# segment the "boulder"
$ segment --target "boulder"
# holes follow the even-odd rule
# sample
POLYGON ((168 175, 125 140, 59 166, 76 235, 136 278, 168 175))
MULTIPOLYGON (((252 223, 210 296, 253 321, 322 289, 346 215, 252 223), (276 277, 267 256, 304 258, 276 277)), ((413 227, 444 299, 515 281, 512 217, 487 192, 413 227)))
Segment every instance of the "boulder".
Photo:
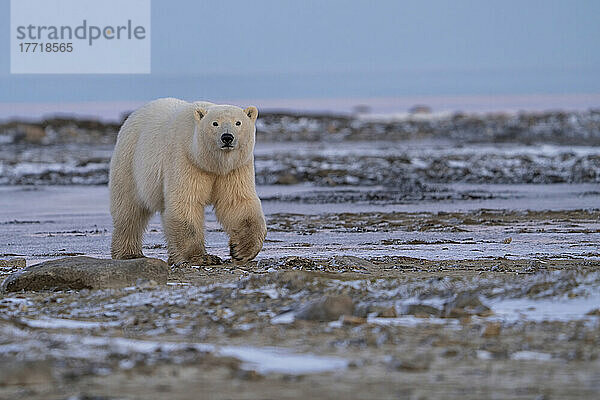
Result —
POLYGON ((476 294, 468 292, 460 292, 452 299, 444 304, 444 316, 452 318, 459 318, 470 315, 478 315, 483 316, 492 314, 490 308, 481 302, 479 298, 476 294))
POLYGON ((419 317, 437 317, 441 315, 441 311, 435 307, 429 305, 423 304, 410 304, 405 307, 403 314, 412 315, 419 317))
POLYGON ((125 260, 96 259, 91 257, 78 256, 52 260, 30 266, 7 277, 0 287, 1 292, 51 290, 118 288, 135 285, 138 280, 149 281, 154 281, 160 284, 166 284, 168 273, 168 265, 162 260, 151 258, 144 258, 125 260))
POLYGON ((350 316, 353 314, 354 306, 352 299, 346 295, 341 295, 337 296, 326 296, 320 299, 308 303, 301 307, 296 314, 296 319, 316 321, 332 321, 337 320, 344 315, 350 316))

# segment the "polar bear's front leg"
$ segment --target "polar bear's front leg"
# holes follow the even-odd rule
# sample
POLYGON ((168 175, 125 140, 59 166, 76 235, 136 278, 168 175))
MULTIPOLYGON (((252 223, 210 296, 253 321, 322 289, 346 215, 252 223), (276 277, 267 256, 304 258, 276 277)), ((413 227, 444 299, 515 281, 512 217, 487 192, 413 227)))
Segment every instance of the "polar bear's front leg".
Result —
POLYGON ((190 263, 196 265, 210 265, 221 264, 222 260, 216 256, 206 254, 204 242, 204 221, 203 210, 194 214, 194 219, 186 218, 175 210, 166 210, 163 216, 163 227, 167 243, 169 257, 168 261, 169 265, 185 263, 190 263))
POLYGON ((224 229, 230 237, 229 245, 230 247, 230 254, 235 264, 242 265, 256 257, 256 256, 262 248, 266 235, 266 225, 259 198, 257 197, 248 199, 232 200, 219 202, 215 204, 215 212, 224 229))

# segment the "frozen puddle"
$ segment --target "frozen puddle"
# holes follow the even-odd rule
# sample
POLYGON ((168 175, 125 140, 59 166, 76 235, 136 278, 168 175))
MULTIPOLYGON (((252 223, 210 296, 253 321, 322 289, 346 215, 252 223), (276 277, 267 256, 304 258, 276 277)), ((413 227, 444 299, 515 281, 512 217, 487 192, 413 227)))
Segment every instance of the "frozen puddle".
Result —
POLYGON ((281 348, 232 347, 231 345, 225 347, 217 348, 216 354, 224 356, 230 356, 243 361, 242 368, 255 370, 260 374, 277 373, 297 375, 326 372, 336 370, 343 369, 348 366, 348 361, 344 359, 336 357, 317 356, 310 354, 305 354, 293 353, 281 348))
POLYGON ((600 307, 600 292, 586 297, 578 297, 570 299, 544 299, 536 300, 524 298, 514 299, 505 299, 489 302, 488 304, 495 314, 487 319, 494 319, 508 322, 512 322, 520 320, 545 321, 568 321, 580 319, 599 318, 587 314, 600 307))
MULTIPOLYGON (((510 359, 514 360, 529 361, 540 361, 544 362, 552 360, 552 355, 548 353, 545 353, 533 351, 518 351, 510 355, 510 359)), ((488 351, 484 350, 477 350, 476 354, 478 359, 485 360, 492 360, 494 357, 492 353, 488 351)))
POLYGON ((20 322, 31 328, 54 329, 96 329, 108 327, 114 327, 122 325, 121 321, 102 322, 74 320, 70 319, 52 318, 42 318, 38 319, 21 319, 20 322))
POLYGON ((108 346, 113 351, 117 348, 124 353, 144 353, 185 351, 192 348, 199 352, 209 353, 223 357, 232 357, 242 361, 242 369, 253 370, 261 374, 277 373, 295 375, 299 375, 332 371, 346 368, 348 364, 347 360, 341 358, 295 353, 283 348, 242 346, 218 346, 210 344, 196 343, 166 342, 136 340, 121 338, 85 338, 84 343, 92 345, 108 346))
POLYGON ((510 358, 514 360, 522 360, 543 361, 549 361, 553 358, 551 354, 533 351, 519 351, 512 354, 510 358))
POLYGON ((430 317, 422 318, 411 315, 405 315, 399 317, 391 318, 373 317, 369 316, 367 320, 368 323, 379 325, 402 326, 416 326, 422 324, 447 325, 448 326, 459 326, 459 321, 455 319, 445 318, 430 317))
MULTIPOLYGON (((385 317, 378 317, 369 315, 366 321, 369 324, 377 325, 400 326, 409 326, 413 327, 422 324, 449 325, 458 325, 458 321, 453 319, 432 317, 427 317, 423 318, 410 315, 405 315, 393 318, 385 317)), ((271 318, 271 324, 292 324, 295 320, 295 312, 287 312, 271 318)), ((332 328, 339 328, 343 326, 344 322, 344 318, 342 317, 338 320, 332 321, 328 323, 328 326, 332 328)))
POLYGON ((290 324, 294 322, 295 320, 295 313, 291 311, 290 312, 286 312, 275 316, 270 320, 272 325, 273 324, 290 324))
MULTIPOLYGON (((241 361, 241 369, 253 370, 261 374, 278 373, 292 375, 300 375, 327 372, 348 368, 348 360, 338 357, 296 353, 284 348, 243 346, 221 346, 204 343, 157 341, 150 341, 117 337, 105 337, 68 334, 47 334, 37 339, 26 331, 13 327, 0 329, 0 335, 14 340, 14 342, 0 345, 0 356, 12 353, 28 354, 44 357, 50 354, 58 358, 86 359, 92 361, 108 360, 116 354, 120 355, 124 360, 134 360, 144 356, 151 360, 157 357, 169 360, 175 360, 183 354, 193 352, 198 354, 209 353, 217 357, 232 357, 241 361)), ((121 368, 132 368, 135 362, 121 363, 121 368)), ((27 324, 41 326, 40 320, 29 320, 27 324)), ((65 323, 54 320, 52 322, 53 326, 65 323)), ((84 321, 69 321, 80 323, 84 321)))

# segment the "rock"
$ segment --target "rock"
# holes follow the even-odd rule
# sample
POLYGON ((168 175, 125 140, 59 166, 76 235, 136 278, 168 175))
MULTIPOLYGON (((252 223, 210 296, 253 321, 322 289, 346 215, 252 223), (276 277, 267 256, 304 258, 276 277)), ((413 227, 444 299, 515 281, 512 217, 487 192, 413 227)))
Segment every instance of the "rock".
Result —
POLYGON ((591 316, 600 316, 600 308, 596 308, 586 313, 586 315, 591 316))
POLYGON ((355 316, 348 315, 344 315, 342 321, 343 325, 347 325, 351 326, 356 325, 361 325, 366 323, 368 319, 364 318, 355 316))
POLYGON ((392 306, 390 307, 384 308, 377 312, 377 317, 390 318, 396 318, 397 316, 396 310, 394 306, 392 306))
POLYGON ((457 356, 460 354, 460 350, 457 348, 446 348, 441 352, 441 356, 448 358, 452 358, 457 356))
POLYGON ((303 271, 286 271, 282 273, 277 273, 275 276, 275 282, 290 291, 290 293, 295 293, 306 288, 310 281, 312 280, 313 276, 303 271))
MULTIPOLYGON (((354 310, 353 315, 356 316, 363 318, 367 318, 372 311, 373 305, 359 304, 354 307, 354 310)), ((379 307, 382 308, 384 307, 379 307)))
POLYGON ((359 269, 368 268, 375 268, 374 264, 367 260, 359 257, 353 256, 335 256, 334 258, 336 267, 339 267, 359 269))
POLYGON ((444 304, 444 316, 452 318, 459 318, 471 315, 479 315, 483 316, 492 314, 490 308, 484 305, 476 294, 465 292, 461 292, 455 296, 455 298, 444 304))
POLYGON ((160 284, 167 284, 168 265, 162 260, 150 258, 143 258, 127 260, 117 260, 99 259, 82 256, 53 260, 30 266, 7 277, 0 287, 0 291, 7 292, 26 290, 45 290, 86 289, 117 288, 135 285, 140 280, 154 281, 160 284))
POLYGON ((427 317, 434 316, 438 317, 441 313, 441 311, 435 307, 423 304, 410 304, 405 307, 403 314, 412 315, 419 317, 427 317))
POLYGON ((399 359, 395 358, 390 361, 390 365, 393 369, 409 372, 420 372, 427 371, 430 367, 432 361, 432 357, 428 355, 417 355, 411 358, 399 359))
POLYGON ((141 278, 138 278, 136 281, 135 286, 142 289, 154 288, 154 287, 158 286, 158 284, 155 280, 151 279, 150 280, 141 278))
POLYGON ((332 321, 337 320, 344 315, 351 316, 353 312, 354 306, 352 299, 346 295, 341 295, 337 296, 326 296, 318 300, 310 302, 301 307, 296 314, 296 319, 318 321, 332 321))
POLYGON ((482 334, 483 337, 496 337, 500 334, 501 328, 501 324, 497 322, 493 322, 487 324, 482 334))
POLYGON ((237 378, 242 380, 251 381, 257 381, 263 379, 264 377, 256 371, 254 370, 247 370, 239 368, 235 370, 234 369, 233 375, 237 378))
POLYGON ((275 183, 278 184, 285 185, 289 185, 298 184, 299 182, 298 178, 294 175, 288 172, 289 173, 286 173, 280 174, 275 183))
POLYGON ((26 266, 26 259, 24 258, 13 258, 5 260, 0 260, 0 268, 25 268, 26 266))
POLYGON ((46 136, 46 132, 42 127, 35 125, 23 125, 20 127, 25 140, 26 142, 33 144, 42 144, 46 136))
POLYGON ((375 315, 376 317, 389 318, 393 318, 397 317, 396 310, 394 306, 386 306, 370 304, 362 304, 355 307, 353 315, 362 318, 366 318, 370 315, 375 315))

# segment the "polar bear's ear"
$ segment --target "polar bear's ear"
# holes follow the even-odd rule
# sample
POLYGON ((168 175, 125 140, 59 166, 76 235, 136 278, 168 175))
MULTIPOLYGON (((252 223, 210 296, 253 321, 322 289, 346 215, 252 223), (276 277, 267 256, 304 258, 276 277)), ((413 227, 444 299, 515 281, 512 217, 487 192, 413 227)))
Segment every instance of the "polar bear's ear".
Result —
POLYGON ((201 108, 196 108, 194 111, 194 117, 196 120, 196 121, 200 122, 201 119, 207 114, 207 110, 205 108, 199 107, 201 108))
POLYGON ((257 108, 253 106, 250 106, 245 109, 244 108, 244 113, 251 119, 255 122, 258 116, 258 112, 257 108))

